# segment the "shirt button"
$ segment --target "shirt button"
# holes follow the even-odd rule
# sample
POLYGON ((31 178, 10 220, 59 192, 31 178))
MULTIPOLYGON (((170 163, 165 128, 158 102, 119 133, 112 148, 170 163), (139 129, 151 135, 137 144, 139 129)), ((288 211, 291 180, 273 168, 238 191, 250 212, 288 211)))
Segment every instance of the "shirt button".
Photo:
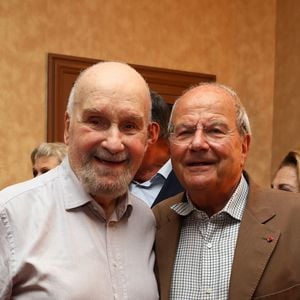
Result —
POLYGON ((111 228, 115 227, 116 223, 115 221, 111 221, 110 223, 109 221, 109 227, 113 227, 111 228))
POLYGON ((212 294, 213 291, 211 287, 208 287, 206 290, 206 294, 212 294))
POLYGON ((207 243, 207 248, 210 248, 208 249, 212 248, 212 243, 207 243))

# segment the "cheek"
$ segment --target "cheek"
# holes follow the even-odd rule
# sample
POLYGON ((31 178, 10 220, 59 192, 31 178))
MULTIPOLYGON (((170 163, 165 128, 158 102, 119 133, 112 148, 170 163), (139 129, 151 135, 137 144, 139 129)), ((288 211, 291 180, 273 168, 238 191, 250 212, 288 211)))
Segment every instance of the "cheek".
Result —
POLYGON ((133 139, 125 144, 125 145, 129 152, 130 151, 134 159, 135 158, 140 158, 142 159, 147 149, 147 140, 143 138, 144 139, 133 139))
POLYGON ((180 164, 181 160, 182 162, 185 155, 187 148, 185 147, 180 146, 176 145, 170 145, 170 156, 172 161, 176 164, 180 164))
POLYGON ((236 166, 237 168, 241 168, 244 166, 246 158, 245 154, 242 149, 243 149, 242 145, 239 140, 234 142, 227 145, 224 145, 222 155, 223 153, 224 157, 227 161, 229 160, 232 165, 232 166, 236 166))
POLYGON ((235 142, 231 141, 224 141, 224 142, 213 144, 212 142, 211 145, 210 145, 213 152, 220 158, 227 159, 234 158, 236 159, 240 154, 242 149, 240 143, 235 142))
POLYGON ((131 168, 135 173, 141 165, 147 148, 144 140, 136 140, 136 139, 128 143, 125 144, 125 148, 128 152, 130 159, 131 163, 131 168))
POLYGON ((73 147, 74 148, 78 151, 87 151, 95 147, 101 141, 101 137, 98 132, 86 130, 83 128, 75 128, 72 130, 70 130, 69 135, 69 147, 73 147))

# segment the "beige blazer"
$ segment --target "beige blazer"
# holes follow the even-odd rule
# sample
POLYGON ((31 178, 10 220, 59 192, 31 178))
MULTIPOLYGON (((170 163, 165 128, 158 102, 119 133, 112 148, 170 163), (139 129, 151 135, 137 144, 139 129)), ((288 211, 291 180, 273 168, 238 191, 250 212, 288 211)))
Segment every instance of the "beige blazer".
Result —
MULTIPOLYGON (((284 299, 300 300, 300 194, 286 192, 260 188, 249 179, 248 175, 244 174, 249 184, 249 190, 248 201, 242 218, 235 252, 230 281, 229 294, 228 300, 261 299, 267 300, 284 299)), ((183 192, 156 205, 153 209, 157 222, 157 229, 155 246, 156 256, 156 272, 160 293, 160 300, 169 300, 171 278, 180 232, 182 218, 170 208, 173 204, 186 200, 183 192)))

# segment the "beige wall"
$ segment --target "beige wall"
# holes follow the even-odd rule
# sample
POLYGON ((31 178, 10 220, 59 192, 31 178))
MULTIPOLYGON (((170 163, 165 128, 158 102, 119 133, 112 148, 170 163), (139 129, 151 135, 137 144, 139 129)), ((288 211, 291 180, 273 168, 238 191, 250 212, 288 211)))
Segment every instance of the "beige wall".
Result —
POLYGON ((238 91, 249 113, 252 124, 254 137, 247 167, 256 181, 268 185, 271 167, 274 80, 275 74, 275 42, 276 0, 208 0, 162 0, 158 1, 134 0, 123 1, 87 0, 12 0, 0 2, 0 36, 1 40, 0 55, 1 64, 0 73, 0 188, 31 177, 29 156, 32 148, 46 138, 46 102, 47 56, 49 52, 108 60, 120 60, 135 64, 216 74, 218 81, 230 85, 238 91))
POLYGON ((272 175, 279 164, 288 151, 296 147, 300 147, 300 135, 299 131, 300 125, 300 33, 300 2, 296 0, 279 0, 277 6, 277 21, 276 30, 277 34, 276 38, 275 83, 274 106, 273 141, 273 146, 272 175))

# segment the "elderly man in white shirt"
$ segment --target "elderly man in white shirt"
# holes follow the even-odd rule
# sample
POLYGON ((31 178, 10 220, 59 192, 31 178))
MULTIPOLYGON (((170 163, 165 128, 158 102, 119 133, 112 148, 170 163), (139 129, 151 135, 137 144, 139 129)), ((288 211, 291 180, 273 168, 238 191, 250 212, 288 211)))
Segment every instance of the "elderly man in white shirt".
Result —
POLYGON ((73 299, 158 299, 157 286, 153 272, 154 256, 152 251, 155 231, 155 219, 149 207, 128 192, 128 186, 139 166, 147 147, 151 105, 149 92, 146 82, 135 70, 125 64, 113 62, 95 64, 80 74, 71 93, 65 117, 65 141, 68 146, 68 155, 61 165, 44 174, 24 183, 9 187, 0 192, 0 299, 73 299))

